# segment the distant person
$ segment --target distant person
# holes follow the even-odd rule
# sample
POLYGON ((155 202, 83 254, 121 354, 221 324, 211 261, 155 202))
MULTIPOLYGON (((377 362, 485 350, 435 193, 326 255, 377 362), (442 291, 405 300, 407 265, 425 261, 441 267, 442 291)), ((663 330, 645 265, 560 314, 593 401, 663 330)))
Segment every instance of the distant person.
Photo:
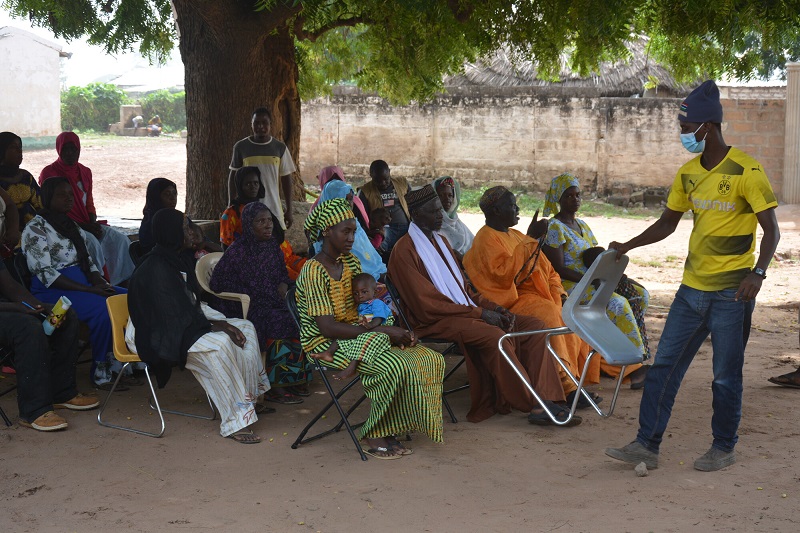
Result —
POLYGON ((140 249, 142 255, 150 251, 155 245, 155 241, 153 233, 152 222, 155 213, 162 209, 174 209, 177 204, 177 188, 174 182, 165 178, 154 178, 148 184, 146 191, 146 201, 143 211, 143 217, 138 234, 140 249))
POLYGON ((464 222, 459 219, 457 211, 459 206, 461 193, 459 184, 451 176, 444 176, 434 180, 433 185, 440 199, 445 215, 442 226, 438 233, 445 236, 459 259, 462 259, 464 255, 471 247, 474 239, 474 235, 464 222))
POLYGON ((144 121, 143 117, 141 115, 137 115, 131 119, 134 129, 139 129, 137 128, 143 127, 144 121))
POLYGON ((106 268, 112 284, 119 284, 129 279, 135 267, 128 250, 130 243, 128 237, 105 223, 98 222, 93 196, 93 178, 91 170, 79 162, 81 148, 79 136, 72 132, 62 132, 56 139, 57 160, 44 168, 39 177, 40 187, 46 179, 58 176, 67 177, 72 188, 74 198, 73 207, 67 215, 87 232, 89 250, 96 265, 106 268))
POLYGON ((723 114, 719 90, 710 79, 691 92, 679 107, 680 141, 688 151, 699 155, 683 165, 678 171, 661 217, 639 235, 624 243, 613 242, 608 245, 620 255, 638 247, 659 242, 674 233, 684 212, 692 209, 694 222, 682 282, 671 305, 653 364, 646 377, 639 413, 639 429, 635 440, 622 448, 609 448, 604 452, 610 457, 632 464, 643 462, 650 468, 657 468, 660 448, 680 385, 697 351, 710 333, 713 350, 712 411, 711 421, 713 440, 710 449, 694 462, 694 468, 701 471, 715 471, 736 463, 735 448, 742 411, 744 353, 749 337, 753 308, 780 237, 775 211, 777 200, 760 163, 739 149, 727 145, 721 133, 723 114), (757 225, 764 230, 757 261, 755 254, 757 225))
POLYGON ((13 255, 13 250, 19 241, 21 234, 19 227, 19 220, 18 211, 16 205, 6 191, 0 186, 0 257, 7 258, 13 255))
POLYGON ((151 118, 148 122, 148 135, 152 137, 156 137, 161 135, 163 129, 163 125, 159 115, 156 114, 155 116, 151 118))
MULTIPOLYGON (((42 210, 41 193, 40 188, 31 174, 27 171, 20 168, 23 159, 22 144, 21 138, 12 132, 1 132, 0 137, 0 185, 17 207, 18 219, 18 232, 22 231, 27 223, 37 215, 38 210, 42 210)), ((13 247, 18 244, 14 243, 13 247)))
POLYGON ((390 253, 396 242, 409 231, 410 215, 406 202, 405 196, 409 189, 409 185, 405 178, 400 177, 392 178, 388 164, 382 160, 376 160, 371 163, 369 171, 371 180, 361 187, 359 196, 368 213, 381 206, 389 212, 391 220, 386 232, 384 243, 387 253, 390 253))
POLYGON ((292 173, 297 170, 286 145, 270 135, 272 117, 268 109, 261 106, 254 111, 251 118, 252 135, 239 141, 234 145, 229 174, 228 187, 230 203, 236 194, 235 183, 235 172, 244 166, 255 166, 259 168, 261 182, 265 189, 265 196, 260 200, 278 219, 283 230, 291 227, 293 221, 292 208, 293 195, 292 190, 292 173), (280 195, 281 190, 286 204, 284 211, 280 195))
POLYGON ((379 252, 385 251, 385 247, 383 244, 386 234, 386 228, 391 222, 391 216, 385 208, 379 207, 372 211, 369 218, 370 222, 369 229, 367 233, 371 243, 379 252))

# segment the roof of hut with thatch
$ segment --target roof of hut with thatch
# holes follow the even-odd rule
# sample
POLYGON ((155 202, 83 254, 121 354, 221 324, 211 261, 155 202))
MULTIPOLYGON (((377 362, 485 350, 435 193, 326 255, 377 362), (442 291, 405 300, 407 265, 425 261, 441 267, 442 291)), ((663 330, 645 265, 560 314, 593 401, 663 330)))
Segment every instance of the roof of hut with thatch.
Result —
POLYGON ((656 63, 647 53, 647 40, 643 38, 627 43, 630 55, 627 59, 618 61, 601 63, 598 70, 587 77, 582 77, 568 67, 568 54, 562 54, 562 64, 559 76, 560 81, 539 80, 536 67, 530 59, 515 60, 509 50, 502 48, 489 57, 474 63, 465 63, 463 73, 447 77, 444 81, 445 87, 554 87, 584 89, 595 89, 598 96, 623 96, 642 95, 645 84, 651 75, 658 80, 658 87, 647 95, 667 97, 677 97, 687 95, 692 89, 691 85, 678 83, 666 68, 656 63))

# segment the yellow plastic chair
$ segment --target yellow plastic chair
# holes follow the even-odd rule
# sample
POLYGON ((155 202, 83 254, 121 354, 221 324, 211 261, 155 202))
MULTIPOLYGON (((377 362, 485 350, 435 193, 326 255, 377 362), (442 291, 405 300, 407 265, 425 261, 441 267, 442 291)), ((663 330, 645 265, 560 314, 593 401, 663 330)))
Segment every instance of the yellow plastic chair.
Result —
POLYGON ((215 420, 216 412, 210 397, 206 394, 211 410, 211 416, 194 414, 164 409, 159 404, 149 369, 145 367, 145 372, 152 397, 149 402, 150 407, 158 413, 161 425, 160 432, 156 433, 113 424, 103 420, 102 417, 108 405, 110 399, 127 367, 132 363, 142 362, 138 355, 129 350, 125 341, 125 328, 128 322, 129 314, 127 300, 127 294, 119 294, 107 298, 106 302, 113 332, 113 348, 115 359, 124 364, 105 400, 97 416, 98 423, 102 426, 118 429, 156 438, 161 437, 165 431, 165 421, 162 413, 174 414, 207 420, 215 420))
POLYGON ((249 295, 241 293, 223 292, 218 293, 214 292, 210 289, 210 282, 213 271, 223 254, 222 252, 214 252, 206 255, 198 260, 195 269, 196 276, 201 287, 207 292, 225 300, 240 301, 242 308, 242 318, 247 318, 250 303, 250 299, 249 295))

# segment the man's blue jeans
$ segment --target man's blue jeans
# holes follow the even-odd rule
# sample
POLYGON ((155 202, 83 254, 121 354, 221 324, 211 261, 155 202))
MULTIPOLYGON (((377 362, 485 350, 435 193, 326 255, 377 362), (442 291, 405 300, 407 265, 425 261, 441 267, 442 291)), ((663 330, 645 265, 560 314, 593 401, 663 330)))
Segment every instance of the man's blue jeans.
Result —
POLYGON ((712 422, 713 446, 726 452, 732 451, 738 439, 737 431, 741 416, 742 394, 742 373, 745 349, 749 336, 754 301, 734 300, 737 288, 718 291, 702 291, 681 285, 671 306, 653 364, 646 377, 640 408, 637 441, 653 452, 658 452, 680 384, 697 351, 710 333, 712 337, 713 359, 712 405, 713 409, 712 422))

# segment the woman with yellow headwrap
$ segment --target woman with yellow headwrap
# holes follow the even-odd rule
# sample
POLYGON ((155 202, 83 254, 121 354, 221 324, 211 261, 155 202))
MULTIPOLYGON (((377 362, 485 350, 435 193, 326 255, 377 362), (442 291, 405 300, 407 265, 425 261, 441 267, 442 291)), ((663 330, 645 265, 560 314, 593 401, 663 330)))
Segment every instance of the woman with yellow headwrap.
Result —
POLYGON ((327 351, 332 352, 333 362, 321 361, 327 366, 344 370, 352 361, 358 361, 357 371, 360 375, 365 393, 371 400, 370 415, 359 431, 368 445, 367 453, 379 459, 395 459, 412 452, 397 440, 396 435, 416 431, 425 432, 433 442, 442 442, 441 399, 444 362, 442 355, 416 344, 416 340, 409 331, 389 324, 369 330, 358 325, 358 315, 352 292, 352 278, 361 272, 360 262, 351 252, 354 241, 357 222, 348 201, 342 197, 320 203, 310 214, 304 226, 311 240, 323 242, 320 251, 304 265, 297 280, 297 302, 301 325, 300 334, 304 350, 313 357, 327 351))
MULTIPOLYGON (((586 250, 597 247, 598 243, 587 223, 575 216, 581 204, 580 182, 573 174, 565 173, 552 179, 551 184, 546 196, 543 212, 544 217, 553 215, 549 223, 543 251, 561 278, 565 290, 570 294, 587 270, 583 260, 583 255, 586 250)), ((644 321, 644 316, 649 300, 649 293, 640 285, 631 284, 631 293, 623 296, 615 292, 607 307, 607 315, 634 344, 642 349, 645 359, 650 357, 644 321)), ((641 388, 648 366, 635 369, 629 376, 631 380, 631 388, 641 388)), ((618 375, 618 368, 601 364, 601 369, 607 374, 618 375)))

